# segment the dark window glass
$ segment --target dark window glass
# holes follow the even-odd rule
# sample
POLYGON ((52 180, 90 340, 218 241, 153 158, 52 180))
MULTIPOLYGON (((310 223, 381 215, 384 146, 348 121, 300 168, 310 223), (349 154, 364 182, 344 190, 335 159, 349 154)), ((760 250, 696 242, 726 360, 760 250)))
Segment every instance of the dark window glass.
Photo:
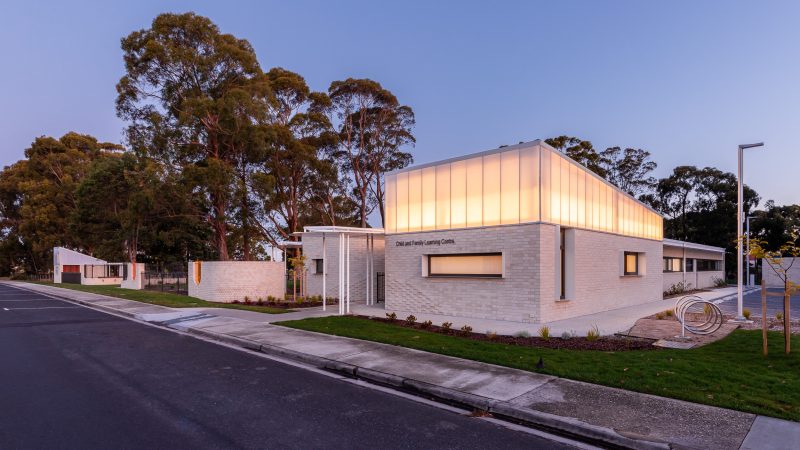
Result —
POLYGON ((722 261, 718 260, 697 259, 697 271, 722 271, 722 261))
POLYGON ((323 268, 323 259, 315 259, 313 260, 315 267, 315 274, 322 274, 324 269, 323 268))
POLYGON ((694 270, 694 259, 689 258, 689 259, 686 260, 686 271, 689 272, 693 272, 694 270))

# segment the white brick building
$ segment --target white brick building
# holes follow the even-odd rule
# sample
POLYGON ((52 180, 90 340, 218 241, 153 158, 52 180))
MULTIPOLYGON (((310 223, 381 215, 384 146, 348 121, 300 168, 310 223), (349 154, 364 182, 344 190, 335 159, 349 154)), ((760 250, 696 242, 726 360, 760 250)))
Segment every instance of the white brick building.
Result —
POLYGON ((312 272, 308 281, 309 295, 321 295, 324 277, 327 296, 340 297, 339 282, 349 273, 350 300, 368 304, 382 297, 377 280, 385 273, 385 308, 394 310, 524 322, 546 322, 658 300, 672 284, 681 281, 695 287, 709 287, 723 274, 724 249, 663 239, 663 220, 658 213, 539 140, 401 170, 386 174, 386 230, 354 229, 338 234, 328 226, 324 255, 322 249, 322 227, 308 227, 301 238, 312 272), (345 234, 350 235, 349 271, 339 243, 345 234), (376 243, 371 250, 366 247, 367 235, 376 243), (321 276, 323 265, 327 276, 321 276))

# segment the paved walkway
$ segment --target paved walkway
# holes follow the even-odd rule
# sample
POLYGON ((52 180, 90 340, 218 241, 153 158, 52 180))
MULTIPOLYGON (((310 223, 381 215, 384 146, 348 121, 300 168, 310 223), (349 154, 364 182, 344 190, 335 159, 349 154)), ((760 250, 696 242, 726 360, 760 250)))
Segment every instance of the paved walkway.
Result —
POLYGON ((668 448, 674 446, 709 449, 759 448, 792 448, 800 439, 800 424, 731 410, 707 406, 632 392, 388 345, 285 328, 271 324, 183 309, 179 310, 48 286, 14 283, 20 287, 65 298, 101 309, 254 350, 295 360, 409 391, 489 411, 496 415, 519 420, 552 430, 624 448, 668 448))

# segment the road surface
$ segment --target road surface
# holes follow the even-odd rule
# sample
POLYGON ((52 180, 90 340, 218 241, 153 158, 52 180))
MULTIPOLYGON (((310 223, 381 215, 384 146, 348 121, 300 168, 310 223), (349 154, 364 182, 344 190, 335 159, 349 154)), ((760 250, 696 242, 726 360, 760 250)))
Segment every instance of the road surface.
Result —
MULTIPOLYGON (((751 313, 751 317, 761 317, 762 308, 761 293, 759 290, 745 295, 743 298, 743 308, 748 309, 751 313)), ((783 298, 776 296, 767 296, 767 314, 769 318, 774 319, 777 312, 783 312, 783 298)), ((795 320, 800 319, 800 294, 796 294, 790 297, 790 317, 795 320)), ((726 300, 719 305, 722 311, 728 314, 736 314, 737 310, 737 301, 735 296, 731 299, 726 300)), ((782 293, 782 289, 769 289, 769 292, 776 293, 782 293)))
POLYGON ((397 448, 536 448, 559 449, 573 448, 549 438, 526 433, 321 374, 183 335, 121 318, 0 283, 0 449, 73 448, 78 449, 171 448, 377 448, 384 449, 397 448))

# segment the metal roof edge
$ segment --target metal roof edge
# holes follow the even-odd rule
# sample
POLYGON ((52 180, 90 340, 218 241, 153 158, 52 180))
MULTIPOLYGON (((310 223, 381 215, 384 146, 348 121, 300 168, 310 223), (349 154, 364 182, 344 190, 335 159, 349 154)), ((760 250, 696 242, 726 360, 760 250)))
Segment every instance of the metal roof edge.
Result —
POLYGON ((663 240, 664 245, 669 246, 687 248, 710 251, 714 252, 723 253, 727 250, 725 248, 696 243, 678 240, 665 238, 663 240))

